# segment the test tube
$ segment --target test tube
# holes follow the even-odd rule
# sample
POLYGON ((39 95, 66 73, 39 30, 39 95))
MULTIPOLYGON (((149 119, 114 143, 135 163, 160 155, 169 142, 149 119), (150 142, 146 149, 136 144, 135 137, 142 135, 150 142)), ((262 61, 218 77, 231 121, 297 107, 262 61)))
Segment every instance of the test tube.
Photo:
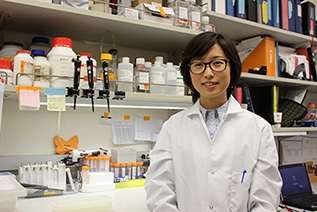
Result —
POLYGON ((137 162, 132 162, 132 172, 131 179, 136 179, 137 175, 137 162))
POLYGON ((127 177, 129 181, 132 177, 132 163, 130 162, 128 163, 127 164, 127 169, 126 167, 127 171, 127 177))

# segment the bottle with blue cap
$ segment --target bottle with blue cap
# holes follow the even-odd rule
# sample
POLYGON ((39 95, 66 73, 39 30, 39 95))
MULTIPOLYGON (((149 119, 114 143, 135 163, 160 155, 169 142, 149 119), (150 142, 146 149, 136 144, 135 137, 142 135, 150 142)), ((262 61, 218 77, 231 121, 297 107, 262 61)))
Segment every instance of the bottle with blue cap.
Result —
POLYGON ((50 64, 46 57, 46 55, 45 50, 39 49, 33 49, 31 53, 33 57, 34 61, 33 64, 34 84, 34 86, 37 86, 46 88, 50 87, 50 64))
POLYGON ((50 39, 48 37, 36 36, 32 38, 32 41, 30 47, 31 52, 33 50, 44 50, 45 52, 45 54, 47 54, 50 48, 50 39))

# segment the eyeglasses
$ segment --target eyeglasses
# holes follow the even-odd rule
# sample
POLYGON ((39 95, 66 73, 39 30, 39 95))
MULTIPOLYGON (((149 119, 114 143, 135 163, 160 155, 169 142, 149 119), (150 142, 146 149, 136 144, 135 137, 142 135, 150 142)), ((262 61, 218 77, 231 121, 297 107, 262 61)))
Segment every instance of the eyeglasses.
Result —
POLYGON ((190 71, 194 74, 200 74, 204 72, 206 69, 208 64, 210 68, 213 71, 217 72, 221 72, 225 70, 229 61, 229 60, 222 58, 218 58, 220 59, 216 59, 209 61, 211 62, 205 63, 201 61, 195 61, 190 64, 190 71))

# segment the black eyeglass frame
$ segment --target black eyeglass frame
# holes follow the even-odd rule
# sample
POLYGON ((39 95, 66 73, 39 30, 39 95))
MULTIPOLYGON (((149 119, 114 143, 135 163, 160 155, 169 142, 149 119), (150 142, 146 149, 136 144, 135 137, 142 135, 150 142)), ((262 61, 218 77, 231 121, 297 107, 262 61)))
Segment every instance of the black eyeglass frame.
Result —
POLYGON ((211 70, 217 72, 224 72, 222 71, 226 70, 227 66, 230 61, 228 59, 222 58, 217 58, 219 59, 215 59, 208 62, 207 63, 203 62, 198 62, 204 64, 204 69, 200 72, 194 72, 193 73, 192 68, 191 66, 195 63, 191 63, 187 64, 189 65, 190 72, 193 74, 200 74, 204 73, 207 67, 207 64, 211 70), (219 71, 220 70, 216 70, 212 68, 211 64, 216 61, 219 61, 220 60, 225 62, 225 65, 223 69, 219 71))

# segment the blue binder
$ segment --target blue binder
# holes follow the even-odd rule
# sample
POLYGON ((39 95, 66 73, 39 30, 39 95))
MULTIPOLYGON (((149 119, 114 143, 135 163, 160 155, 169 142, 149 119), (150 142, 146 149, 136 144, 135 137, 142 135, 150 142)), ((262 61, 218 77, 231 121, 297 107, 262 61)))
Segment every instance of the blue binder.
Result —
POLYGON ((295 24, 296 26, 296 31, 297 33, 301 33, 301 34, 303 33, 302 26, 302 19, 301 4, 301 0, 295 0, 296 10, 296 19, 297 19, 295 24))
POLYGON ((235 16, 237 17, 246 19, 245 0, 235 0, 235 4, 234 6, 235 12, 235 16))
POLYGON ((297 32, 296 31, 296 18, 297 8, 295 4, 295 0, 288 0, 288 17, 289 27, 289 31, 297 32))
POLYGON ((272 5, 273 3, 272 2, 277 0, 267 0, 268 6, 268 25, 273 26, 273 16, 272 11, 273 13, 272 9, 272 5))
POLYGON ((226 0, 226 14, 231 16, 235 16, 234 10, 234 6, 235 0, 226 0))
POLYGON ((262 0, 257 0, 257 21, 258 23, 262 23, 262 0))
POLYGON ((271 10, 272 12, 272 26, 279 27, 280 27, 280 2, 276 0, 272 0, 271 2, 272 8, 271 6, 272 10, 271 10))
POLYGON ((216 11, 216 0, 211 0, 211 11, 216 11))

